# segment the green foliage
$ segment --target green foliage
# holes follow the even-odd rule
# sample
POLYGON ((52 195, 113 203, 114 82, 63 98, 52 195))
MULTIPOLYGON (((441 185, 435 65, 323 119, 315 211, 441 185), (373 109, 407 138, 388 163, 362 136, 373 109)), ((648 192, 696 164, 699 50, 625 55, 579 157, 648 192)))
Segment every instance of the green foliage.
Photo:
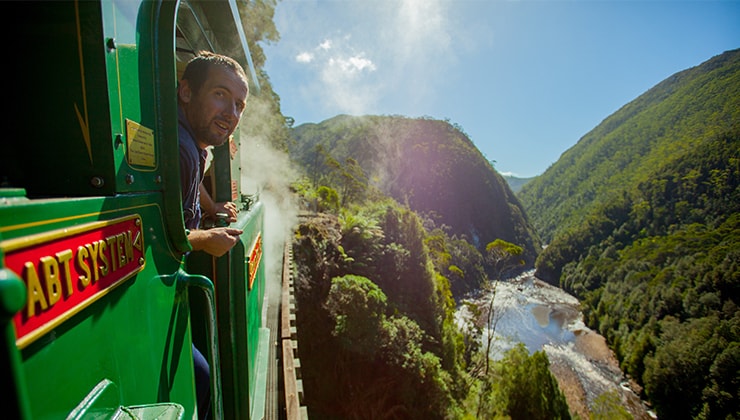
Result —
POLYGON ((340 182, 342 189, 342 204, 346 205, 346 204, 365 197, 365 191, 368 187, 368 180, 362 168, 354 158, 348 158, 340 173, 340 182))
POLYGON ((468 293, 478 290, 484 285, 487 280, 484 265, 484 260, 482 255, 475 247, 465 240, 454 236, 450 237, 442 228, 433 228, 428 232, 425 240, 434 269, 448 280, 452 296, 461 297, 468 293))
POLYGON ((486 253, 493 254, 496 258, 521 255, 523 251, 522 247, 515 245, 500 239, 496 239, 496 240, 486 245, 486 253))
POLYGON ((298 334, 308 334, 301 348, 305 381, 312 390, 312 399, 308 404, 319 417, 346 418, 372 412, 383 418, 441 418, 458 410, 454 395, 461 392, 459 358, 461 341, 452 321, 454 306, 446 279, 434 273, 424 245, 425 233, 418 216, 389 199, 366 206, 342 207, 338 220, 324 214, 299 226, 294 256, 299 272, 296 290, 300 312, 298 334), (335 401, 347 402, 336 406, 335 401), (334 375, 327 378, 327 370, 334 375))
POLYGON ((490 269, 490 277, 494 279, 502 279, 506 273, 517 267, 525 264, 524 260, 520 259, 524 248, 508 242, 501 239, 497 239, 486 245, 486 259, 488 260, 490 269))
POLYGON ((525 346, 521 343, 507 352, 502 360, 496 363, 494 368, 496 380, 493 394, 507 415, 514 419, 571 419, 565 398, 558 385, 556 380, 549 371, 549 362, 543 350, 536 352, 530 356, 525 346))
MULTIPOLYGON (((740 387, 740 344, 736 341, 728 344, 714 360, 710 368, 709 379, 709 386, 704 388, 702 398, 704 403, 701 412, 697 417, 702 419, 721 418, 740 418, 738 411, 740 404, 740 396, 737 391, 740 387)), ((729 327, 736 330, 740 325, 737 315, 729 327)))
POLYGON ((646 392, 656 403, 656 410, 663 415, 672 418, 685 417, 688 412, 693 417, 714 418, 737 417, 740 412, 740 397, 737 392, 740 381, 740 333, 737 329, 740 324, 740 314, 736 313, 732 319, 722 320, 714 316, 691 320, 683 323, 672 317, 668 317, 661 322, 661 344, 652 356, 647 357, 645 374, 646 392), (680 400, 673 399, 674 395, 683 395, 680 400))
POLYGON ((440 390, 444 397, 446 385, 439 358, 432 353, 423 351, 421 347, 425 333, 415 322, 404 316, 386 317, 387 298, 380 288, 368 279, 360 276, 347 275, 332 279, 332 285, 325 305, 335 323, 333 334, 347 350, 371 359, 381 360, 391 366, 398 367, 409 373, 422 384, 429 383, 440 390))
POLYGON ((384 314, 387 304, 387 299, 385 295, 376 285, 366 278, 353 275, 332 278, 331 285, 325 306, 334 320, 335 327, 333 333, 345 347, 355 352, 373 354, 378 350, 374 347, 379 344, 377 339, 378 333, 385 319, 384 314))
POLYGON ((702 149, 704 140, 732 130, 740 119, 740 50, 733 50, 718 56, 701 65, 673 75, 608 117, 598 126, 584 136, 542 175, 527 183, 518 195, 537 230, 546 242, 551 242, 563 232, 578 226, 594 207, 612 200, 614 192, 619 192, 651 179, 654 171, 674 168, 675 159, 702 149))
POLYGON ((625 372, 644 386, 644 395, 654 406, 660 418, 738 418, 738 362, 737 298, 740 294, 740 158, 740 49, 723 54, 697 67, 678 73, 615 113, 587 135, 544 174, 523 187, 520 197, 535 224, 550 243, 537 259, 537 276, 567 289, 581 299, 586 323, 603 334, 615 352, 625 372))
POLYGON ((333 188, 325 186, 321 186, 316 190, 316 195, 318 199, 318 203, 317 207, 318 211, 331 212, 335 213, 339 211, 339 200, 337 192, 333 188))
POLYGON ((617 391, 608 391, 596 398, 590 411, 589 420, 632 420, 633 416, 621 405, 621 399, 617 391))

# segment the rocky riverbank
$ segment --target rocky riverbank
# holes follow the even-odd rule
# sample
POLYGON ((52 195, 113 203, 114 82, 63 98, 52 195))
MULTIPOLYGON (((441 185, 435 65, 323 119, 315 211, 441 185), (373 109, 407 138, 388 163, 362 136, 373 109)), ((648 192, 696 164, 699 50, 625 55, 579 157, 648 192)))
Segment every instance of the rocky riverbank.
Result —
POLYGON ((615 392, 620 398, 622 406, 637 420, 649 420, 655 418, 638 397, 639 389, 637 384, 626 379, 613 352, 608 346, 604 337, 586 327, 583 323, 579 305, 568 299, 557 299, 565 292, 531 276, 516 279, 519 284, 517 290, 524 292, 525 288, 532 287, 539 290, 534 295, 542 299, 539 305, 534 307, 532 312, 540 326, 546 326, 554 322, 561 328, 572 332, 575 338, 572 343, 546 344, 544 348, 551 363, 551 369, 567 399, 571 411, 583 419, 588 419, 595 400, 606 392, 615 392), (554 296, 556 299, 546 299, 554 296))
POLYGON ((625 381, 617 360, 612 351, 608 346, 603 336, 589 330, 576 332, 574 352, 582 356, 591 365, 606 373, 611 380, 604 386, 595 387, 590 377, 593 375, 581 370, 581 363, 574 363, 573 358, 555 358, 548 352, 551 363, 550 370, 556 378, 561 389, 565 394, 571 411, 583 419, 588 419, 591 412, 589 403, 599 396, 595 390, 600 389, 605 392, 611 389, 617 392, 620 398, 622 406, 637 420, 650 420, 656 418, 645 406, 634 390, 639 391, 639 387, 636 383, 625 381))
MULTIPOLYGON (((531 351, 544 350, 550 361, 550 368, 566 398, 572 413, 583 419, 588 419, 599 397, 608 392, 619 397, 619 404, 637 420, 651 420, 655 418, 640 398, 638 385, 627 380, 619 367, 618 361, 603 336, 585 326, 577 299, 561 290, 537 279, 529 272, 514 279, 497 284, 494 306, 500 313, 495 334, 501 338, 500 343, 524 342, 531 351)), ((498 350, 499 354, 505 350, 504 346, 498 350)))

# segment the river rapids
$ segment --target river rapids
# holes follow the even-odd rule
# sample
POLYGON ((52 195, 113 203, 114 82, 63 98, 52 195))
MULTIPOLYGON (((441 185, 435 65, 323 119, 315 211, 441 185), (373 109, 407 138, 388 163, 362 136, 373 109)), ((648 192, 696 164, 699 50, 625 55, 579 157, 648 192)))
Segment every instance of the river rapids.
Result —
MULTIPOLYGON (((535 278, 533 269, 515 278, 494 283, 494 292, 468 299, 482 308, 487 308, 491 298, 494 297, 492 331, 485 328, 482 339, 484 344, 489 334, 494 333, 490 357, 495 360, 502 358, 505 352, 521 341, 531 352, 544 350, 550 362, 550 368, 565 395, 572 413, 588 419, 598 397, 613 390, 620 398, 622 406, 636 419, 656 419, 655 415, 650 411, 633 390, 638 389, 635 383, 628 380, 620 369, 617 360, 602 336, 588 328, 584 323, 578 300, 561 289, 547 284, 535 278)), ((482 320, 472 320, 466 305, 460 305, 456 315, 458 323, 463 328, 468 321, 486 325, 485 313, 482 320)))

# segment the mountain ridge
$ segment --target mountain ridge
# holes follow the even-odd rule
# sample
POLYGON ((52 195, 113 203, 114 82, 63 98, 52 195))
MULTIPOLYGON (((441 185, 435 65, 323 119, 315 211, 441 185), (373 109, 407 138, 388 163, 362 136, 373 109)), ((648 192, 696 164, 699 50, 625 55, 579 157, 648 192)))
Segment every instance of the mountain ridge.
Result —
POLYGON ((740 90, 737 82, 729 85, 735 87, 723 95, 692 101, 700 88, 711 89, 717 86, 713 81, 729 77, 737 78, 737 69, 740 65, 740 50, 732 50, 714 57, 700 65, 679 72, 669 77, 622 107, 585 135, 542 174, 522 188, 520 198, 525 202, 535 227, 545 242, 550 242, 555 234, 579 223, 590 208, 588 204, 608 201, 614 192, 622 190, 624 186, 647 179, 649 170, 665 164, 662 158, 682 149, 687 150, 695 144, 701 132, 725 125, 721 111, 727 107, 729 121, 740 121, 740 90), (703 121, 702 128, 685 127, 687 114, 703 121), (735 70, 734 76, 728 72, 727 65, 735 70), (632 159, 632 157, 645 155, 647 159, 632 159), (681 101, 665 101, 678 96, 681 101), (650 110, 650 115, 646 117, 644 111, 650 110))
POLYGON ((532 177, 528 177, 524 178, 513 175, 506 175, 502 174, 502 176, 506 181, 509 186, 513 192, 517 193, 521 190, 523 186, 536 177, 536 176, 532 177))
MULTIPOLYGON (((730 418, 738 416, 737 376, 740 347, 738 297, 740 293, 740 83, 740 49, 729 51, 667 78, 609 116, 566 151, 544 173, 530 180, 517 194, 458 127, 440 120, 374 116, 356 117, 338 116, 320 123, 297 126, 291 153, 315 178, 335 176, 339 167, 346 179, 362 178, 408 207, 481 249, 498 237, 526 247, 527 265, 535 258, 536 276, 575 295, 582 304, 585 324, 605 336, 627 376, 642 388, 642 396, 651 402, 660 418, 730 418), (548 245, 540 248, 540 236, 548 245)), ((445 276, 462 278, 469 273, 440 259, 445 276)), ((452 241, 445 243, 463 249, 462 242, 452 241)))
POLYGON ((339 162, 355 158, 369 179, 374 180, 377 187, 401 203, 408 204, 410 208, 442 225, 448 226, 454 234, 463 235, 480 250, 497 238, 525 247, 524 259, 526 267, 531 267, 540 248, 539 239, 526 218, 518 199, 503 178, 491 165, 462 130, 446 121, 423 118, 410 118, 394 116, 369 116, 357 117, 340 115, 316 124, 305 124, 294 128, 295 147, 290 149, 291 156, 312 172, 326 171, 317 161, 317 149, 324 150, 339 162))

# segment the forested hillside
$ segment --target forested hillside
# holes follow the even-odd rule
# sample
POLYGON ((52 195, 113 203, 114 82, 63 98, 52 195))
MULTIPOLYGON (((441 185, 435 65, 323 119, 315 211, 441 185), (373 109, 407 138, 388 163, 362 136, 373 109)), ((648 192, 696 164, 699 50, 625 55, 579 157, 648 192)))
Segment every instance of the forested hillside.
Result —
POLYGON ((737 305, 740 294, 740 72, 740 49, 719 55, 698 66, 673 75, 607 118, 564 154, 545 173, 524 186, 519 196, 530 218, 547 245, 536 261, 537 276, 575 294, 582 302, 587 323, 605 336, 620 360, 623 370, 643 385, 645 397, 653 403, 660 418, 740 418, 740 312, 737 305))
MULTIPOLYGON (((292 183, 293 193, 304 200, 304 208, 318 212, 301 220, 292 232, 301 370, 310 418, 363 418, 406 419, 538 418, 565 419, 571 415, 544 352, 530 353, 521 345, 497 361, 490 360, 481 341, 485 322, 470 330, 460 330, 454 320, 455 296, 487 287, 489 278, 497 278, 512 268, 531 266, 541 246, 515 196, 459 128, 442 121, 396 117, 351 118, 344 117, 291 129, 291 119, 280 112, 280 100, 263 68, 266 59, 259 42, 276 42, 279 37, 272 20, 275 2, 238 3, 243 15, 256 30, 246 34, 262 90, 251 95, 243 121, 250 135, 248 160, 242 163, 249 172, 243 183, 256 186, 272 215, 291 206, 266 222, 266 231, 276 228, 274 219, 293 224, 292 196, 281 195, 294 177, 281 152, 290 146, 293 157, 298 157, 307 176, 292 183), (268 154, 268 144, 278 151, 268 154)), ((624 418, 624 409, 606 393, 593 411, 607 418, 624 418)), ((485 320, 485 308, 470 307, 485 320)))
MULTIPOLYGON (((507 185, 460 130, 443 121, 394 117, 338 117, 318 124, 296 127, 290 153, 305 175, 292 186, 303 203, 304 211, 292 244, 295 268, 296 321, 303 379, 309 416, 324 419, 369 418, 400 419, 543 418, 566 419, 571 417, 565 397, 549 370, 549 361, 542 350, 531 355, 523 345, 511 350, 500 361, 492 361, 482 342, 488 310, 473 305, 470 329, 461 330, 454 316, 457 306, 455 297, 487 288, 490 280, 532 264, 538 244, 515 197, 507 185)), ((618 404, 605 404, 605 412, 620 412, 618 404)))
POLYGON ((294 143, 290 148, 291 156, 304 167, 313 177, 326 176, 341 180, 340 195, 345 203, 360 192, 352 190, 367 183, 409 207, 440 227, 447 226, 451 234, 466 240, 482 252, 490 242, 499 238, 524 248, 522 269, 532 265, 540 247, 539 240, 527 219, 518 200, 506 183, 460 128, 441 120, 378 116, 355 117, 339 116, 318 124, 304 124, 294 129, 294 143))

